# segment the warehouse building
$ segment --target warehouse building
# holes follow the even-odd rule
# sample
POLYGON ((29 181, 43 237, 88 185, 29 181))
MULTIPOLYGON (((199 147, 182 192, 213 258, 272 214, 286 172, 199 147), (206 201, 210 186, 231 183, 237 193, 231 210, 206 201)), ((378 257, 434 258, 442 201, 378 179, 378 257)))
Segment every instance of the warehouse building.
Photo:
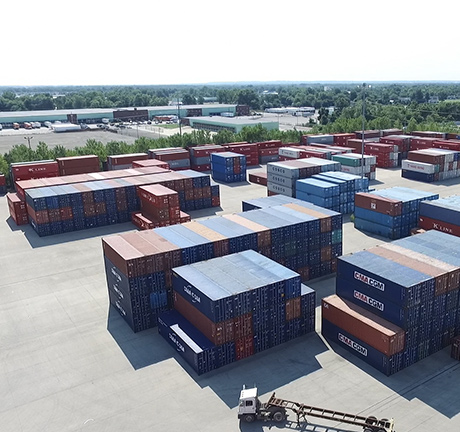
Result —
POLYGON ((182 122, 190 126, 195 129, 201 129, 216 132, 223 130, 229 130, 234 133, 238 133, 246 126, 252 127, 261 124, 266 130, 277 130, 279 127, 279 122, 261 119, 260 117, 252 118, 254 117, 236 117, 234 118, 230 117, 221 116, 217 117, 188 117, 183 119, 182 122))
POLYGON ((85 123, 89 124, 118 121, 146 121, 158 116, 168 116, 175 115, 181 118, 193 116, 219 116, 223 113, 230 113, 237 116, 250 114, 248 105, 222 104, 207 104, 202 105, 157 106, 138 108, 131 107, 115 109, 111 108, 80 109, 64 110, 17 111, 15 112, 0 112, 0 125, 6 128, 13 128, 13 123, 38 122, 42 123, 49 122, 58 122, 85 123))

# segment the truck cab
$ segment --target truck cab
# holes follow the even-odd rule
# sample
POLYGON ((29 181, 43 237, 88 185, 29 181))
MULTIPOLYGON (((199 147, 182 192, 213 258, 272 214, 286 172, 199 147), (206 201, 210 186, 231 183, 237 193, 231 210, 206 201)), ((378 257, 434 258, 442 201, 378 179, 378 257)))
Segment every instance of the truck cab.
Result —
POLYGON ((247 415, 252 415, 256 416, 260 405, 260 402, 257 395, 257 387, 249 389, 244 388, 241 390, 239 402, 238 417, 242 418, 247 415))
POLYGON ((261 403, 258 397, 258 391, 257 387, 246 389, 244 386, 240 393, 238 413, 238 418, 246 422, 250 423, 257 419, 273 420, 279 422, 286 420, 286 411, 284 408, 261 403))

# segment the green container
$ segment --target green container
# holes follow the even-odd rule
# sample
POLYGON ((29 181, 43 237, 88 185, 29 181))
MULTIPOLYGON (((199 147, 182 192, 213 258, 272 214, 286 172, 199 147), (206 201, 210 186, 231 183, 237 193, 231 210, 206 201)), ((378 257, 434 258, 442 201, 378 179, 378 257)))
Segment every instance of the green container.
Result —
POLYGON ((341 163, 342 165, 354 167, 360 167, 362 159, 360 158, 350 158, 343 155, 333 155, 331 160, 341 163))

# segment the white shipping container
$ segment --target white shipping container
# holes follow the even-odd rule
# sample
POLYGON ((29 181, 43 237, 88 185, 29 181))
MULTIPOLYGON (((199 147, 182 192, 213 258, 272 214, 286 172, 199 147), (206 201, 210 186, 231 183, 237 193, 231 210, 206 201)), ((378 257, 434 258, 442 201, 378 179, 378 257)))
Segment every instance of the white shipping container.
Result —
MULTIPOLYGON (((341 170, 343 172, 344 172, 356 175, 361 175, 363 168, 363 167, 354 167, 342 165, 341 170)), ((370 173, 371 168, 368 164, 368 166, 364 166, 364 171, 365 174, 370 173)))
POLYGON ((408 160, 403 160, 402 163, 402 169, 405 170, 417 172, 421 172, 427 174, 434 174, 436 171, 436 165, 416 161, 408 160))
POLYGON ((267 181, 267 188, 269 191, 291 197, 295 197, 295 189, 280 185, 276 183, 272 183, 267 181))
POLYGON ((270 172, 267 176, 267 182, 274 183, 291 188, 295 188, 295 186, 297 179, 289 177, 290 178, 271 173, 270 172))
POLYGON ((283 147, 279 148, 279 156, 282 156, 297 159, 300 157, 301 151, 300 149, 296 149, 291 147, 283 147))

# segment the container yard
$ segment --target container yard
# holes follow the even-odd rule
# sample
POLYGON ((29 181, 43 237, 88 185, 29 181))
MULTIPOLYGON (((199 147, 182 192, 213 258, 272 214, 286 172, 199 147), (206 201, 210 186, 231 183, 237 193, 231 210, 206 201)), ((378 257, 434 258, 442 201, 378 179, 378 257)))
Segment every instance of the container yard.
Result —
MULTIPOLYGON (((340 344, 321 335, 321 300, 336 294, 336 277, 331 273, 309 279, 306 284, 316 293, 316 330, 231 363, 233 350, 219 350, 218 358, 230 363, 199 376, 178 350, 187 349, 176 337, 175 348, 159 332, 158 326, 134 333, 116 307, 109 305, 105 265, 122 270, 112 273, 113 298, 127 314, 134 312, 146 319, 139 284, 149 284, 148 298, 151 318, 153 310, 162 313, 166 301, 173 301, 180 308, 180 298, 162 289, 162 275, 142 279, 141 271, 166 268, 174 269, 199 264, 181 262, 199 253, 207 254, 214 259, 234 247, 256 240, 262 249, 270 243, 266 232, 283 232, 276 217, 268 215, 273 204, 284 205, 284 219, 293 222, 295 217, 287 196, 273 195, 267 205, 267 189, 259 184, 245 183, 239 186, 219 184, 219 206, 186 211, 192 217, 186 236, 178 230, 162 243, 154 242, 162 259, 138 260, 153 244, 143 236, 156 230, 137 231, 129 221, 40 238, 29 224, 18 226, 10 218, 10 207, 15 207, 15 197, 2 197, 0 202, 1 274, 1 375, 3 385, 0 390, 2 431, 61 431, 192 430, 203 431, 220 430, 267 431, 273 429, 271 421, 246 426, 237 422, 238 396, 243 384, 251 386, 256 383, 262 400, 268 400, 271 393, 317 406, 395 419, 396 430, 430 432, 435 430, 456 431, 460 426, 460 396, 455 385, 460 379, 457 345, 443 347, 443 334, 453 316, 456 289, 448 291, 448 281, 455 281, 457 264, 447 250, 447 241, 414 242, 415 236, 389 243, 389 239, 357 230, 347 216, 343 217, 341 242, 344 255, 365 250, 377 262, 391 262, 391 269, 404 265, 404 281, 392 286, 392 295, 401 294, 403 285, 412 295, 391 304, 391 319, 397 306, 405 312, 406 322, 393 323, 384 316, 370 323, 368 315, 374 312, 345 298, 354 317, 366 331, 359 343, 373 359, 398 356, 392 367, 401 369, 388 377, 356 351, 350 323, 343 318, 329 321, 331 333, 342 326, 340 344), (422 323, 406 313, 419 305, 429 303, 430 295, 446 299, 436 301, 436 328, 424 353, 423 346, 417 348, 417 362, 413 354, 401 355, 423 333, 422 323), (101 239, 118 238, 124 245, 126 260, 105 264, 101 239), (410 251, 412 259, 397 264, 401 253, 397 246, 410 251), (218 217, 229 221, 210 227, 202 222, 218 217), (201 238, 200 247, 191 247, 191 231, 201 238), (265 218, 246 217, 257 208, 265 211, 265 218), (384 335, 378 345, 373 342, 376 334, 384 335), (399 352, 403 335, 398 328, 404 330, 404 350, 399 352), (417 271, 421 256, 429 256, 417 271), (385 258, 376 253, 374 249, 384 249, 385 258), (241 235, 233 230, 238 222, 241 235), (173 237, 185 250, 170 241, 173 237)), ((401 176, 399 172, 376 167, 377 182, 368 184, 377 190, 399 186, 422 190, 442 198, 460 194, 460 187, 454 179, 422 184, 401 176)), ((327 424, 329 430, 356 431, 361 429, 335 421, 327 424)), ((306 430, 326 430, 325 422, 312 420, 306 430)), ((189 174, 193 185, 203 188, 207 179, 189 174)), ((296 306, 286 303, 286 317, 296 316, 296 306)), ((174 326, 176 318, 171 311, 162 322, 174 326)), ((278 430, 295 428, 295 423, 277 425, 278 430)), ((282 249, 294 246, 285 238, 282 249)), ((213 335, 213 325, 202 329, 213 335)), ((329 258, 327 246, 322 257, 329 258)), ((240 344, 241 351, 251 350, 240 344)))

